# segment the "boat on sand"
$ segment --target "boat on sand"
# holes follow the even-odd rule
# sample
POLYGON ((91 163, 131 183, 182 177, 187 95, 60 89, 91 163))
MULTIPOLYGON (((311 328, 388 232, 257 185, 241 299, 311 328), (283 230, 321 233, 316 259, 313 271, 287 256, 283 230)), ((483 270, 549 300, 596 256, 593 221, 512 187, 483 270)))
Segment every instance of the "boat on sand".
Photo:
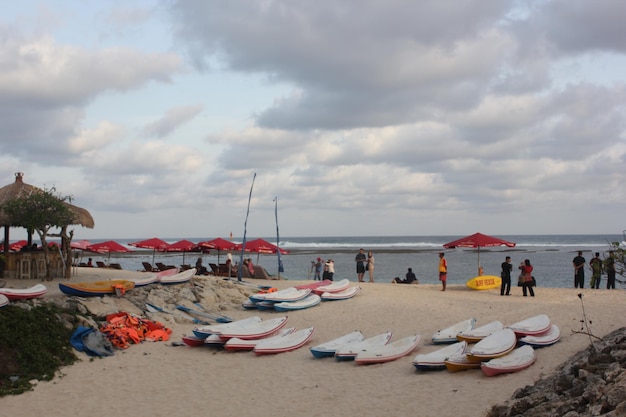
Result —
POLYGON ((71 282, 59 283, 59 288, 64 294, 69 295, 85 297, 111 295, 113 294, 122 295, 127 291, 135 287, 135 282, 128 280, 107 280, 105 281, 83 282, 69 283, 71 282))
POLYGON ((536 356, 533 348, 527 344, 522 347, 515 349, 507 355, 481 363, 481 369, 486 376, 493 376, 505 373, 510 373, 519 371, 527 368, 536 362, 536 356))
POLYGON ((416 349, 421 339, 421 335, 413 335, 385 345, 363 351, 358 353, 355 359, 356 364, 370 364, 388 362, 392 361, 409 354, 416 349))
POLYGON ((45 294, 49 289, 43 284, 39 283, 35 285, 28 288, 19 289, 17 288, 5 288, 7 287, 0 288, 0 294, 6 296, 9 300, 30 299, 39 297, 45 294))

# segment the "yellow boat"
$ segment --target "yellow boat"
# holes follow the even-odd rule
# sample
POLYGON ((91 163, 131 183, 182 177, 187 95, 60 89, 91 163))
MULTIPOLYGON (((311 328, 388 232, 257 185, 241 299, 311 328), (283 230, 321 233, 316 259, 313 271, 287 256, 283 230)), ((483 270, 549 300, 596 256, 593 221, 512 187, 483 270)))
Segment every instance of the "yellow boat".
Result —
POLYGON ((85 282, 69 283, 59 283, 60 290, 65 294, 85 297, 109 295, 114 294, 121 296, 127 291, 135 287, 135 282, 128 280, 108 280, 104 281, 85 282))
POLYGON ((486 290, 491 289, 500 288, 502 280, 501 277, 497 276, 485 275, 487 276, 477 276, 471 279, 466 282, 467 287, 476 290, 486 290))

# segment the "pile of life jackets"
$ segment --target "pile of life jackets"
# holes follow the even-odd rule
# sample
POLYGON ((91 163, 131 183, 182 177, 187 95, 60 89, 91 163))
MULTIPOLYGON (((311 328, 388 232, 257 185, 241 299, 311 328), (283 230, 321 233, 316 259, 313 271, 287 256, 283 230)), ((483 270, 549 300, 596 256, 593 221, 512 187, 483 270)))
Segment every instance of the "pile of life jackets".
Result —
POLYGON ((145 340, 156 341, 165 341, 169 340, 172 331, 159 322, 153 321, 135 316, 125 312, 118 312, 106 316, 106 323, 101 326, 100 330, 111 342, 115 347, 123 349, 127 348, 132 344, 137 344, 145 340))

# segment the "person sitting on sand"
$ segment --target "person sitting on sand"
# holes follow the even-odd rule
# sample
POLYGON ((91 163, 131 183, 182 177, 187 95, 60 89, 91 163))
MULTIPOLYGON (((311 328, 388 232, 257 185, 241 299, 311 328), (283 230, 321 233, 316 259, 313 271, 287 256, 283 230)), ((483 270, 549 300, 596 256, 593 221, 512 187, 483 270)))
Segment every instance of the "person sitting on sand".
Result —
POLYGON ((419 282, 417 279, 415 274, 413 273, 412 268, 408 268, 408 271, 404 280, 400 279, 399 277, 395 277, 392 281, 392 283, 405 284, 411 284, 413 283, 418 284, 419 282))
POLYGON ((199 257, 196 262, 195 266, 196 270, 196 275, 208 275, 208 271, 206 267, 204 265, 203 267, 203 262, 201 257, 199 257))

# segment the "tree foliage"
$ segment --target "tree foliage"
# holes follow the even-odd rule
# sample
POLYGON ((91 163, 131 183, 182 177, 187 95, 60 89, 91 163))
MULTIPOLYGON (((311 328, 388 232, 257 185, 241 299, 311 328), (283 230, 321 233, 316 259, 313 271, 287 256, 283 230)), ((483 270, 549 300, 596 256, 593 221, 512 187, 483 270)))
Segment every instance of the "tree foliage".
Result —
MULTIPOLYGON (((612 258, 614 263, 616 274, 622 276, 626 276, 626 248, 622 243, 618 242, 614 242, 610 244, 609 256, 604 261, 605 271, 608 258, 609 257, 612 258)), ((626 240, 626 232, 625 234, 625 242, 626 240)))
POLYGON ((29 234, 36 232, 40 238, 45 256, 47 271, 46 275, 49 279, 49 260, 48 251, 47 238, 52 228, 58 228, 63 231, 73 220, 73 213, 66 203, 71 201, 72 196, 63 196, 56 193, 56 188, 53 187, 49 189, 44 189, 26 196, 7 201, 2 205, 2 209, 11 220, 11 225, 15 227, 22 227, 26 228, 29 234))

